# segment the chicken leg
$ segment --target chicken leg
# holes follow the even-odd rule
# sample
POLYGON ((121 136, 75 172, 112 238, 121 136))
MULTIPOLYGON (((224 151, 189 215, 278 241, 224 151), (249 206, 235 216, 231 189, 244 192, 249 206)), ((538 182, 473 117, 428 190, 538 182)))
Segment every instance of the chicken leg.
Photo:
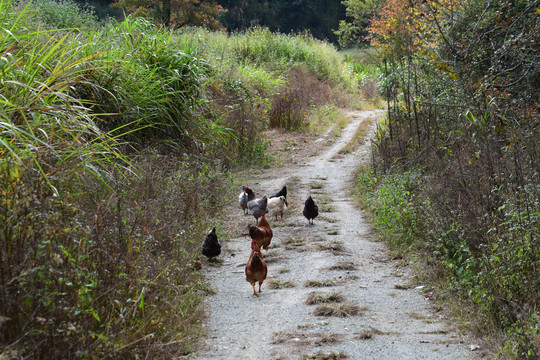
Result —
MULTIPOLYGON (((253 295, 251 296, 255 296, 259 297, 259 294, 256 292, 255 287, 255 282, 252 283, 253 291, 253 295)), ((259 290, 260 292, 260 287, 259 290)))

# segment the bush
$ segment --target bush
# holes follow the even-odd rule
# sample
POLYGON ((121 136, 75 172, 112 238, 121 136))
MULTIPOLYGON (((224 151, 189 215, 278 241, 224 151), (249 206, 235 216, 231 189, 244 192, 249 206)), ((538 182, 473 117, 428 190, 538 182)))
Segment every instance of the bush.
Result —
POLYGON ((71 29, 75 28, 84 29, 91 28, 97 24, 97 18, 92 7, 87 4, 81 5, 72 0, 35 0, 30 3, 30 7, 36 11, 36 18, 44 24, 50 29, 71 29))
POLYGON ((103 189, 97 182, 95 191, 76 196, 54 197, 41 177, 30 179, 31 173, 22 174, 20 184, 1 202, 0 213, 3 224, 2 248, 11 250, 2 259, 2 273, 12 275, 2 279, 1 299, 7 319, 2 325, 1 344, 10 344, 17 340, 17 345, 10 348, 23 356, 38 358, 87 358, 94 355, 103 358, 122 358, 135 356, 168 357, 193 351, 194 341, 199 331, 202 295, 208 290, 192 264, 199 255, 201 242, 209 227, 216 226, 201 219, 224 201, 219 194, 227 194, 221 175, 210 167, 185 162, 178 165, 178 158, 147 154, 136 159, 133 164, 139 169, 138 176, 118 177, 115 191, 103 189), (198 190, 210 185, 216 192, 205 194, 198 190))

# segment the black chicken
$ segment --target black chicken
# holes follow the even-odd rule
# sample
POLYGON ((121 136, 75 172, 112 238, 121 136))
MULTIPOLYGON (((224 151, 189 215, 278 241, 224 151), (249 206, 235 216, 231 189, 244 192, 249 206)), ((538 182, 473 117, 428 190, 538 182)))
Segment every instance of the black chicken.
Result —
POLYGON ((315 203, 311 196, 309 196, 305 203, 303 211, 303 215, 307 218, 310 224, 312 224, 313 219, 315 219, 318 215, 318 207, 315 203))
POLYGON ((274 198, 282 196, 286 197, 285 198, 285 205, 288 206, 287 199, 286 201, 287 195, 287 188, 286 186, 282 186, 284 187, 278 192, 267 197, 270 199, 270 198, 274 198))
POLYGON ((209 258, 217 257, 221 252, 221 244, 217 237, 215 226, 208 234, 203 242, 202 249, 202 254, 209 258))

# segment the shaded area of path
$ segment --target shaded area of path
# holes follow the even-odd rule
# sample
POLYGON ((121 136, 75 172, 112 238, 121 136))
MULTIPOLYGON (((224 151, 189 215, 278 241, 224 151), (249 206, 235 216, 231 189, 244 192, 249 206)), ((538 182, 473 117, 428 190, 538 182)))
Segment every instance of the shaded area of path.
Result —
POLYGON ((359 209, 355 208, 349 192, 352 173, 361 161, 367 161, 369 150, 367 145, 363 145, 354 153, 339 156, 338 151, 352 138, 358 125, 375 112, 357 112, 338 140, 302 163, 269 170, 257 176, 250 185, 259 196, 277 191, 284 185, 289 187, 288 207, 283 220, 268 219, 274 231, 273 243, 265 256, 268 266, 268 277, 259 298, 252 297, 251 285, 245 281, 244 268, 250 252, 250 242, 246 229, 247 224, 255 221, 252 216, 244 216, 240 208, 231 210, 228 221, 238 225, 231 239, 224 239, 223 264, 215 266, 204 265, 214 293, 205 300, 209 314, 207 342, 196 359, 301 359, 318 354, 327 358, 371 359, 468 359, 473 355, 448 321, 417 288, 420 284, 414 284, 409 270, 390 259, 384 244, 371 240, 369 225, 364 220, 359 209), (303 201, 311 194, 319 206, 321 213, 312 226, 302 215, 303 201), (306 300, 313 293, 321 300, 332 294, 340 302, 324 305, 307 305, 306 300), (315 311, 334 313, 330 316, 316 315, 315 311))

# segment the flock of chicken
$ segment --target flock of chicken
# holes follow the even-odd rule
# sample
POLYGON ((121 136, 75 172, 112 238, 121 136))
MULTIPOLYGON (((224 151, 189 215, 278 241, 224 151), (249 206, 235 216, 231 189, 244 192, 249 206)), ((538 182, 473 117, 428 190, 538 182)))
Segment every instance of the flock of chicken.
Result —
MULTIPOLYGON (((266 278, 267 274, 267 266, 265 261, 261 252, 261 248, 267 251, 271 242, 273 236, 273 232, 266 218, 266 214, 270 214, 277 221, 279 216, 283 219, 284 212, 287 207, 287 187, 285 186, 278 192, 267 197, 266 195, 256 199, 254 192, 248 186, 242 186, 242 191, 239 197, 239 204, 245 215, 249 213, 255 217, 256 221, 256 225, 248 224, 249 235, 251 239, 251 253, 245 268, 246 280, 253 286, 253 296, 259 296, 262 284, 266 278), (259 293, 256 291, 255 286, 258 281, 259 285, 259 293)), ((202 254, 210 258, 217 257, 221 252, 221 244, 217 237, 215 228, 213 228, 203 242, 202 254)), ((318 207, 310 195, 304 204, 303 214, 308 220, 309 224, 313 224, 313 220, 318 216, 318 207)))

